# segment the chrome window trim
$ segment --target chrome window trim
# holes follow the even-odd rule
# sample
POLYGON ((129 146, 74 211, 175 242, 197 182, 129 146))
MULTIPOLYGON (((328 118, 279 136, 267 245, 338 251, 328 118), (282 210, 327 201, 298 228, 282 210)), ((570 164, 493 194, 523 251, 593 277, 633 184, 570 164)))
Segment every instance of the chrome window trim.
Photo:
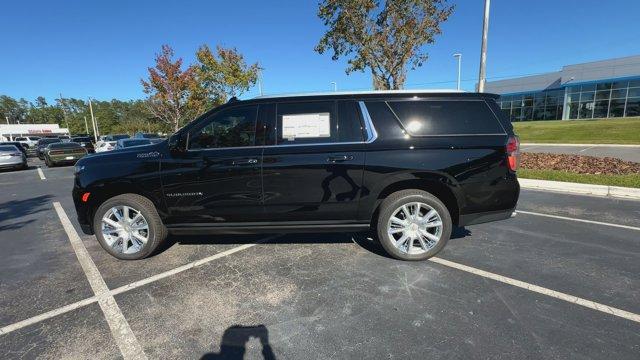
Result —
POLYGON ((377 132, 371 118, 365 103, 362 100, 358 102, 363 119, 365 130, 367 133, 367 138, 365 143, 369 144, 376 140, 378 136, 377 132))
POLYGON ((373 142, 377 139, 378 135, 369 113, 364 102, 365 101, 357 101, 363 118, 363 123, 367 136, 366 141, 354 142, 322 142, 316 143, 294 144, 259 145, 253 146, 232 147, 197 149, 187 149, 187 152, 209 151, 210 150, 214 151, 225 150, 250 149, 259 149, 279 147, 293 147, 316 146, 346 145, 354 145, 369 144, 373 142))

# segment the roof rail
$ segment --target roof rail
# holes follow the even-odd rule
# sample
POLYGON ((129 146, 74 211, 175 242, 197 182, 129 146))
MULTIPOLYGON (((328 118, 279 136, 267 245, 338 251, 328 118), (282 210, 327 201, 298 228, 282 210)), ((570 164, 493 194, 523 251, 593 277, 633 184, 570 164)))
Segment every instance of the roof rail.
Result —
POLYGON ((291 97, 314 96, 348 95, 357 95, 380 94, 419 94, 423 93, 427 94, 436 93, 464 93, 465 91, 454 89, 418 89, 414 90, 408 89, 403 89, 401 90, 379 90, 357 91, 337 91, 317 92, 285 93, 281 94, 265 95, 254 97, 254 99, 276 98, 283 97, 291 97))

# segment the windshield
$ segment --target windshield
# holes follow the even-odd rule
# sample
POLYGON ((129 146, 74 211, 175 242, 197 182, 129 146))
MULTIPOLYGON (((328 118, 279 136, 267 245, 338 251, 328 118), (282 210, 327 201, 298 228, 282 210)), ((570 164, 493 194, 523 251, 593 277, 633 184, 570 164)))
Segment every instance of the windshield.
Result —
POLYGON ((44 138, 46 139, 42 139, 38 140, 38 144, 48 144, 60 142, 60 139, 54 138, 44 138))
POLYGON ((117 140, 126 139, 130 138, 130 136, 125 134, 120 134, 122 135, 113 135, 110 140, 117 140))
POLYGON ((19 150, 14 146, 12 145, 3 145, 1 146, 0 147, 0 151, 15 151, 19 150))

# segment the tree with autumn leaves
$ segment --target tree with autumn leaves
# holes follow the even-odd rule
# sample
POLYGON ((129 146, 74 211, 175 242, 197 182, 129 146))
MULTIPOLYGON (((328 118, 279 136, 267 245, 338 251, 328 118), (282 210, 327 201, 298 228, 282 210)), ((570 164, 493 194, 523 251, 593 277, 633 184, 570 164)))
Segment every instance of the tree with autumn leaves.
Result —
POLYGON ((183 68, 183 61, 181 57, 174 60, 174 50, 168 45, 163 45, 160 53, 156 55, 155 66, 148 68, 149 76, 147 80, 141 80, 144 92, 149 96, 147 102, 149 109, 153 115, 176 130, 209 108, 221 104, 231 97, 238 96, 247 91, 257 82, 258 64, 247 65, 243 57, 235 48, 228 49, 218 46, 215 56, 207 45, 201 46, 196 53, 197 63, 183 68))

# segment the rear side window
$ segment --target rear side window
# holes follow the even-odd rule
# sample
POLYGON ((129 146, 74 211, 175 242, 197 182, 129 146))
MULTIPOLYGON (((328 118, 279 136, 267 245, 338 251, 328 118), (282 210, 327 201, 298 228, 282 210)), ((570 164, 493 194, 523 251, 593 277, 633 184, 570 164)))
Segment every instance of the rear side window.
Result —
POLYGON ((296 144, 332 143, 337 141, 337 118, 335 112, 335 102, 300 102, 296 103, 281 103, 277 105, 277 145, 296 144))
POLYGON ((452 135, 472 135, 505 134, 504 130, 491 110, 484 101, 462 100, 457 101, 445 100, 432 100, 428 101, 389 101, 388 105, 397 116, 405 130, 410 134, 417 136, 452 135))

